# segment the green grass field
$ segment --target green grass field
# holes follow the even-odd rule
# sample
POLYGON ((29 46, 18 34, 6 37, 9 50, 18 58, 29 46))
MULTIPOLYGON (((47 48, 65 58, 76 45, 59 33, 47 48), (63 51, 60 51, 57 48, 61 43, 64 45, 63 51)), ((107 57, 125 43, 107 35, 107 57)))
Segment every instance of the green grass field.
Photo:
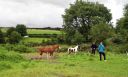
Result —
POLYGON ((46 40, 50 40, 50 38, 24 38, 22 41, 26 43, 30 42, 35 43, 41 43, 42 41, 43 40, 48 41, 46 40))
POLYGON ((62 32, 58 30, 44 30, 32 29, 28 29, 27 32, 29 34, 62 34, 62 32))
MULTIPOLYGON (((27 29, 27 33, 30 34, 62 34, 64 32, 57 30, 47 30, 35 29, 27 29)), ((1 28, 2 32, 7 33, 5 32, 9 29, 7 28, 1 28)))
MULTIPOLYGON (((5 77, 128 77, 128 56, 127 56, 124 54, 117 54, 107 53, 107 62, 101 61, 99 61, 99 57, 97 53, 95 56, 87 54, 88 53, 80 52, 76 55, 73 54, 69 55, 66 53, 55 53, 54 55, 55 59, 51 59, 47 60, 48 59, 40 60, 32 60, 26 59, 28 60, 22 60, 17 58, 15 58, 19 60, 19 62, 12 61, 15 60, 13 56, 17 56, 15 55, 11 56, 11 55, 8 54, 14 54, 12 51, 8 52, 4 49, 1 48, 0 50, 6 52, 4 55, 5 56, 7 57, 9 55, 9 57, 8 58, 4 58, 3 59, 3 54, 0 54, 0 76, 5 77), (10 59, 11 58, 13 59, 10 59)), ((23 56, 27 56, 27 57, 31 55, 38 56, 40 55, 37 53, 25 53, 21 55, 23 56)), ((15 53, 15 54, 19 54, 20 53, 15 53)))

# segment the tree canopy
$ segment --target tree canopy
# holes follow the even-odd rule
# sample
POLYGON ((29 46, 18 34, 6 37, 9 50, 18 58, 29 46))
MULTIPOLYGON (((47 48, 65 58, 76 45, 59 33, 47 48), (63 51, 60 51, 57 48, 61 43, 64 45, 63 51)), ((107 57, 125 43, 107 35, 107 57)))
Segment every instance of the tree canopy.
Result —
POLYGON ((70 7, 65 10, 65 14, 63 15, 62 15, 64 23, 63 25, 65 32, 69 35, 74 35, 77 29, 79 33, 80 32, 83 36, 88 38, 88 35, 91 33, 89 33, 92 26, 101 23, 99 22, 109 23, 110 23, 110 22, 112 18, 112 16, 109 9, 108 9, 102 4, 91 2, 81 1, 76 1, 74 4, 70 4, 70 7))
POLYGON ((128 3, 126 6, 125 4, 123 17, 118 20, 116 24, 117 24, 116 29, 117 34, 120 34, 120 37, 124 38, 122 39, 128 41, 128 3))
POLYGON ((20 36, 24 36, 27 35, 27 30, 26 26, 22 24, 18 24, 16 27, 16 31, 22 35, 20 36))
POLYGON ((5 42, 4 37, 4 35, 2 31, 1 30, 0 28, 0 44, 5 42))

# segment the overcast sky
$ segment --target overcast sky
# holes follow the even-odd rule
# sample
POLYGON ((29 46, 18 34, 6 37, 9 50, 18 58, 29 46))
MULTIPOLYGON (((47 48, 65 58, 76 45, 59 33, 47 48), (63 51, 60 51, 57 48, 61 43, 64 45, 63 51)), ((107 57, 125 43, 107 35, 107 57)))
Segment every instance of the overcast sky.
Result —
MULTIPOLYGON (((75 0, 0 0, 0 27, 7 26, 16 26, 16 24, 24 24, 28 27, 61 27, 62 23, 63 24, 61 15, 64 14, 64 10, 68 7, 70 3, 74 3, 75 0)), ((103 4, 110 9, 111 9, 111 13, 113 14, 113 18, 112 22, 116 23, 116 19, 120 19, 118 18, 122 17, 122 13, 124 5, 128 2, 128 0, 87 0, 90 1, 98 1, 103 4)))

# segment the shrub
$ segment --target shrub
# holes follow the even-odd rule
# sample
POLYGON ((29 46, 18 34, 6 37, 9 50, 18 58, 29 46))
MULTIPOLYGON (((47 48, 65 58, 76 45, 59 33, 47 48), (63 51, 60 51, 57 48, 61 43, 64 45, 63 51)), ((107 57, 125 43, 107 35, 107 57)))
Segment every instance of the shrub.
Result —
POLYGON ((68 50, 68 48, 64 47, 60 49, 59 48, 59 52, 67 52, 68 50))
POLYGON ((20 34, 18 32, 14 31, 13 31, 10 36, 9 39, 9 43, 14 44, 19 43, 22 38, 20 34))
POLYGON ((13 31, 15 31, 17 30, 13 27, 11 27, 7 30, 6 35, 7 36, 9 37, 13 31))
POLYGON ((86 44, 82 44, 80 47, 80 51, 86 51, 86 52, 90 51, 90 46, 92 45, 86 44))
POLYGON ((0 44, 5 42, 4 35, 2 31, 1 30, 0 28, 0 44))
POLYGON ((7 69, 11 69, 12 67, 10 63, 11 62, 5 61, 1 61, 0 64, 1 68, 0 66, 0 71, 7 69))
POLYGON ((16 31, 22 36, 28 35, 27 34, 27 29, 25 25, 23 24, 17 24, 16 29, 16 31))
POLYGON ((25 60, 19 53, 13 52, 5 52, 1 51, 0 54, 0 61, 5 61, 18 62, 25 60))
POLYGON ((9 51, 11 51, 13 49, 13 45, 7 43, 7 45, 6 43, 4 47, 9 51))
POLYGON ((123 44, 125 45, 113 45, 112 47, 112 45, 107 48, 107 50, 113 52, 118 53, 122 53, 126 54, 127 51, 128 53, 128 44, 123 44))
POLYGON ((18 45, 12 48, 14 49, 12 50, 17 51, 23 53, 25 53, 34 52, 35 50, 36 49, 29 47, 24 46, 26 45, 18 45))

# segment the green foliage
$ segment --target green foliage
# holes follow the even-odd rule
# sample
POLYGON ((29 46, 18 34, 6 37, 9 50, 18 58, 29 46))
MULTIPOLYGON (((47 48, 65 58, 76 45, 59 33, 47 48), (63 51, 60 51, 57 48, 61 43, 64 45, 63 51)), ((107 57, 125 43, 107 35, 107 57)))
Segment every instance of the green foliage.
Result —
POLYGON ((124 16, 128 16, 128 4, 126 4, 124 8, 124 16))
POLYGON ((109 46, 108 45, 107 50, 115 53, 116 54, 126 54, 127 51, 128 53, 128 44, 117 44, 119 45, 114 44, 109 46))
POLYGON ((126 41, 126 37, 122 35, 119 33, 117 34, 112 38, 112 42, 118 44, 124 44, 126 41))
POLYGON ((6 52, 1 51, 0 54, 0 61, 7 61, 16 62, 20 62, 22 59, 22 61, 25 60, 20 54, 13 52, 8 52, 4 51, 6 52))
POLYGON ((14 45, 13 48, 14 51, 17 51, 21 53, 26 53, 35 52, 37 50, 35 48, 29 47, 26 46, 21 44, 22 45, 18 44, 20 45, 14 45))
MULTIPOLYGON (((37 38, 56 38, 57 36, 57 34, 28 34, 29 37, 35 38, 39 37, 37 38)), ((58 33, 58 35, 59 35, 59 34, 58 33)))
POLYGON ((44 34, 61 34, 61 31, 59 30, 50 30, 46 29, 48 30, 40 29, 27 29, 27 33, 30 34, 41 34, 39 35, 44 34))
MULTIPOLYGON (((57 58, 53 58, 49 60, 23 60, 16 57, 14 57, 20 54, 13 52, 7 52, 7 51, 0 48, 0 51, 5 51, 0 53, 2 54, 9 55, 14 55, 10 57, 12 58, 5 59, 3 57, 0 61, 0 76, 5 77, 95 77, 127 77, 128 75, 127 71, 128 69, 128 58, 126 55, 122 54, 115 54, 108 52, 107 53, 107 62, 101 61, 99 59, 99 54, 96 53, 96 55, 89 55, 86 53, 82 52, 78 52, 76 55, 74 54, 67 55, 67 53, 55 53, 57 54, 57 58), (12 59, 13 58, 17 60, 16 61, 12 59), (8 53, 5 53, 6 52, 8 53)), ((36 57, 38 55, 34 53, 33 53, 32 54, 32 55, 35 54, 36 57)), ((28 54, 21 54, 23 55, 27 55, 28 58, 28 54)))
POLYGON ((0 28, 0 44, 5 42, 4 36, 2 31, 1 30, 0 28))
POLYGON ((12 44, 19 43, 22 38, 20 34, 18 32, 14 31, 13 31, 10 36, 8 41, 10 41, 8 42, 12 44))
POLYGON ((85 40, 82 34, 77 31, 76 31, 74 35, 73 42, 73 43, 78 44, 84 43, 82 42, 85 40))
POLYGON ((0 67, 1 65, 0 70, 1 71, 8 69, 11 69, 12 67, 11 63, 8 61, 0 61, 0 67))
POLYGON ((102 23, 99 24, 92 27, 90 32, 93 40, 100 41, 106 40, 107 38, 111 38, 114 34, 113 28, 109 25, 102 23))
POLYGON ((124 16, 117 21, 116 31, 118 35, 119 34, 122 36, 119 38, 122 38, 126 41, 124 42, 128 42, 128 3, 126 6, 125 4, 124 11, 124 16))
POLYGON ((13 27, 9 27, 11 28, 7 29, 6 34, 9 38, 11 34, 14 30, 15 31, 17 30, 13 27))
POLYGON ((26 26, 22 24, 18 24, 16 27, 16 31, 22 35, 20 36, 24 36, 27 35, 27 30, 26 26))
POLYGON ((59 52, 67 52, 68 50, 68 48, 67 47, 63 47, 59 49, 59 52))
POLYGON ((7 44, 6 43, 4 47, 9 51, 12 51, 13 49, 13 45, 12 45, 8 43, 7 44))
POLYGON ((68 35, 66 36, 74 35, 76 30, 78 30, 88 41, 88 36, 92 25, 95 25, 101 23, 99 22, 109 23, 112 18, 110 11, 110 10, 107 9, 104 5, 97 3, 90 2, 80 1, 76 1, 75 4, 71 4, 69 8, 65 10, 65 14, 61 16, 63 16, 64 23, 63 28, 64 26, 64 30, 68 35))

